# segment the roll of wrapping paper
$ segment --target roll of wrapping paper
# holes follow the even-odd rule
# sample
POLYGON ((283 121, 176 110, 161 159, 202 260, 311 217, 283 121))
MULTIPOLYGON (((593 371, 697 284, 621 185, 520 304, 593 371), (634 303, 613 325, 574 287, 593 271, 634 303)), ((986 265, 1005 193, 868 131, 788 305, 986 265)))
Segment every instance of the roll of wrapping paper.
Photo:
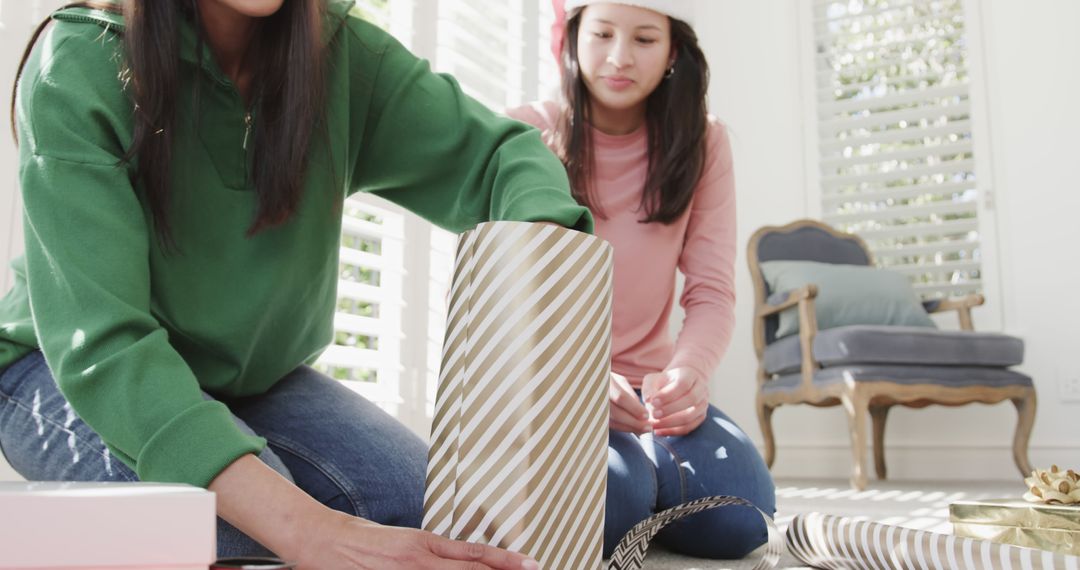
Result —
POLYGON ((423 529, 448 537, 493 545, 533 556, 545 569, 596 569, 601 564, 606 483, 610 346, 612 249, 598 237, 549 225, 513 222, 491 222, 462 235, 457 252, 430 449, 423 529))
POLYGON ((812 513, 795 516, 787 531, 788 548, 794 556, 809 566, 827 569, 867 569, 991 570, 998 569, 1032 570, 1077 569, 1080 558, 1045 551, 1000 544, 992 542, 888 525, 849 518, 812 513))

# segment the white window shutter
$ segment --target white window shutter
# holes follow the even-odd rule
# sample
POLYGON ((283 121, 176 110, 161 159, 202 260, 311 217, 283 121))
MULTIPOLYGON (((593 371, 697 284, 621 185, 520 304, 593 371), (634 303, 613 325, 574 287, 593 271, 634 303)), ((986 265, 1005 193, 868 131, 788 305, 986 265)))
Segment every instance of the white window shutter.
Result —
POLYGON ((814 0, 814 35, 816 43, 818 117, 823 219, 842 230, 856 233, 868 242, 879 265, 908 274, 920 295, 931 298, 981 291, 981 256, 965 20, 962 0, 814 0))
POLYGON ((382 404, 400 404, 399 387, 401 360, 404 254, 403 215, 379 205, 375 198, 360 194, 347 200, 344 209, 342 238, 339 263, 338 301, 334 321, 334 340, 317 361, 316 368, 348 385, 375 402, 382 404))
POLYGON ((464 91, 492 109, 498 111, 524 103, 526 96, 524 83, 525 57, 535 57, 524 53, 526 28, 523 8, 525 0, 438 0, 437 48, 436 63, 438 70, 452 74, 460 83, 464 91))

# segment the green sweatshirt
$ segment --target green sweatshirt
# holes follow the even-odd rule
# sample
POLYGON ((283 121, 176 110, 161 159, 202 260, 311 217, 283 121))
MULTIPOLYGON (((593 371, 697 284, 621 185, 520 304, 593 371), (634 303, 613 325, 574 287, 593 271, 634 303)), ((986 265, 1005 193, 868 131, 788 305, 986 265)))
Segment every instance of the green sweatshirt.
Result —
POLYGON ((327 15, 329 140, 313 136, 304 196, 298 210, 287 223, 246 238, 256 207, 244 143, 246 106, 205 45, 200 66, 194 29, 186 22, 182 31, 178 118, 173 140, 171 221, 179 254, 160 250, 132 165, 117 165, 133 138, 132 105, 118 78, 124 22, 118 15, 81 8, 62 10, 34 49, 18 87, 17 112, 21 186, 25 207, 25 257, 13 262, 17 284, 0 302, 0 371, 39 346, 70 405, 143 480, 206 485, 238 456, 262 450, 266 441, 241 433, 224 403, 203 400, 201 390, 224 398, 261 394, 295 367, 315 359, 332 340, 343 199, 353 192, 375 193, 455 233, 487 220, 549 221, 592 232, 590 213, 571 198, 565 172, 533 128, 498 116, 464 94, 452 78, 435 73, 385 32, 357 17, 349 0, 329 0, 327 15), (199 92, 200 122, 194 122, 192 86, 198 76, 206 77, 199 92))

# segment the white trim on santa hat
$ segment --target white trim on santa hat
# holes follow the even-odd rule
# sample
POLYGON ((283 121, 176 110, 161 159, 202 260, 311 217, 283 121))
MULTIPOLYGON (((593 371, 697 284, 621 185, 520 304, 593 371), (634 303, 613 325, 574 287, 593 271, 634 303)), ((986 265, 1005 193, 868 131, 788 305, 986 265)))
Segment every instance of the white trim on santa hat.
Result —
POLYGON ((693 25, 693 7, 690 0, 566 0, 565 9, 567 17, 571 16, 575 10, 592 4, 605 3, 621 4, 648 9, 688 23, 693 25))

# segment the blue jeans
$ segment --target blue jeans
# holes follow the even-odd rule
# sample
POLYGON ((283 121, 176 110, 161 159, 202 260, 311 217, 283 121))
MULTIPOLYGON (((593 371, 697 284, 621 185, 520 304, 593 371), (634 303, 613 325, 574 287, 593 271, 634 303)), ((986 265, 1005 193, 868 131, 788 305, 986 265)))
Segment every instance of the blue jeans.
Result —
MULTIPOLYGON (((775 514, 775 488, 767 467, 748 437, 731 419, 711 405, 705 422, 694 431, 684 436, 638 435, 609 430, 608 479, 604 547, 604 557, 609 557, 622 536, 637 523, 655 513, 688 501, 714 495, 731 495, 748 500, 769 516, 775 514)), ((730 506, 703 512, 670 524, 655 539, 669 549, 687 555, 705 558, 741 558, 767 541, 767 527, 760 515, 748 506, 730 506)))
MULTIPOLYGON (((383 524, 418 528, 421 522, 427 454, 426 444, 389 415, 348 388, 304 365, 280 380, 272 389, 263 395, 221 401, 229 407, 240 428, 268 439, 268 445, 259 458, 327 507, 383 524)), ((138 481, 136 473, 111 455, 98 435, 76 416, 55 383, 40 352, 32 352, 0 373, 0 450, 15 470, 27 480, 80 481, 138 481)), ((269 551, 224 521, 218 520, 218 556, 269 555, 269 551)))

